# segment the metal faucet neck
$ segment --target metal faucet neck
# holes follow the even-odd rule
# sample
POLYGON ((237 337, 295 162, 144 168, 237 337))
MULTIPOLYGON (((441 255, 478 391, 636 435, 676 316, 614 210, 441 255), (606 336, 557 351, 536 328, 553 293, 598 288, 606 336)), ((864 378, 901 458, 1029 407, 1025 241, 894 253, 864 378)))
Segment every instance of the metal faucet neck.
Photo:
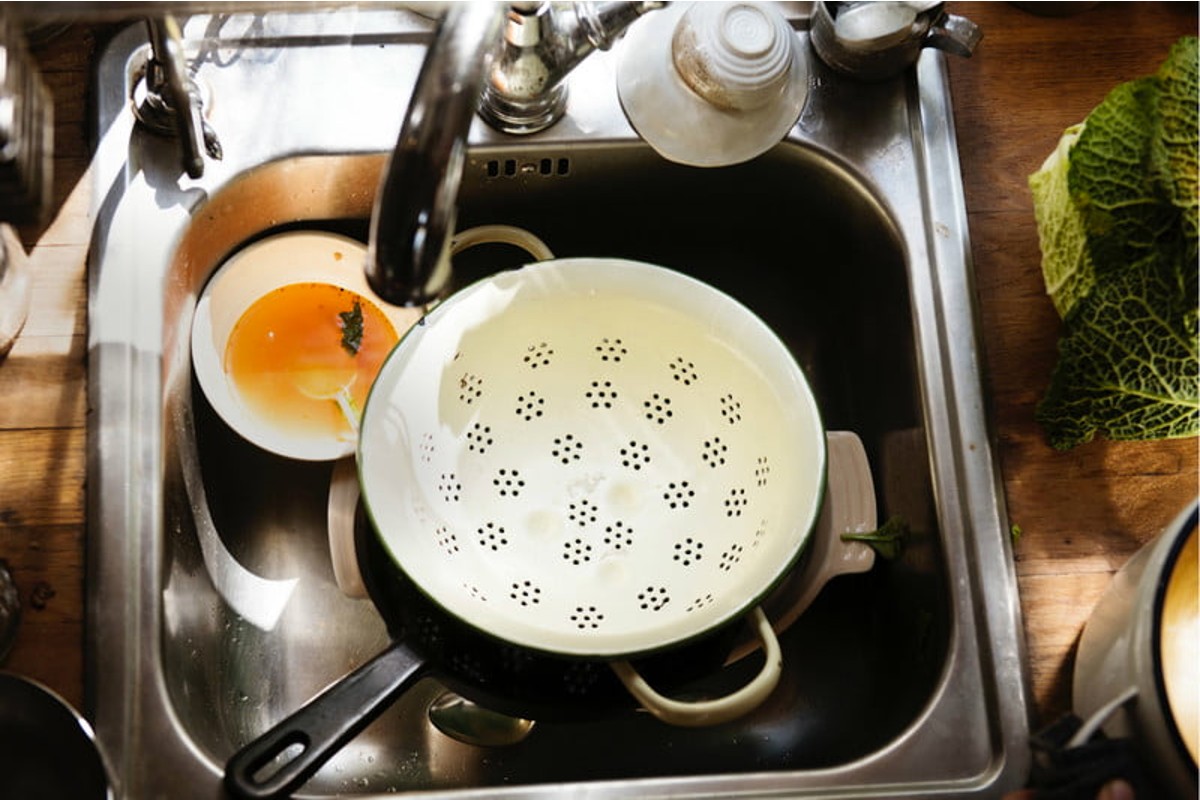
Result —
POLYGON ((470 2, 450 4, 427 53, 394 150, 386 167, 371 223, 367 275, 370 286, 384 301, 407 306, 425 305, 439 298, 450 286, 449 242, 454 232, 458 191, 464 166, 467 136, 477 108, 484 119, 503 132, 524 134, 542 130, 562 117, 566 101, 565 77, 595 49, 607 49, 634 20, 665 2, 498 3, 487 0, 470 2))
POLYGON ((487 71, 498 45, 504 6, 487 0, 451 5, 441 22, 424 60, 394 149, 387 164, 372 215, 366 273, 369 285, 385 301, 399 305, 420 306, 436 300, 450 284, 448 249, 455 223, 457 196, 465 161, 466 139, 487 71))

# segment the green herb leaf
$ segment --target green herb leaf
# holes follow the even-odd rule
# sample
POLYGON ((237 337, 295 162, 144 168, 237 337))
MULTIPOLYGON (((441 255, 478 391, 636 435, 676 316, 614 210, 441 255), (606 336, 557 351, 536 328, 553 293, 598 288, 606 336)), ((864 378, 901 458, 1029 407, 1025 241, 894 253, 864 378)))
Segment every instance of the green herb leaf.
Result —
POLYGON ((360 301, 355 300, 352 310, 338 313, 339 323, 342 330, 341 346, 352 356, 357 356, 362 343, 364 323, 360 301))
POLYGON ((864 533, 857 533, 849 532, 841 534, 841 540, 847 542, 854 541, 866 543, 872 547, 880 557, 889 560, 894 560, 901 555, 906 540, 910 533, 909 525, 899 516, 893 516, 885 522, 883 526, 872 532, 864 533))

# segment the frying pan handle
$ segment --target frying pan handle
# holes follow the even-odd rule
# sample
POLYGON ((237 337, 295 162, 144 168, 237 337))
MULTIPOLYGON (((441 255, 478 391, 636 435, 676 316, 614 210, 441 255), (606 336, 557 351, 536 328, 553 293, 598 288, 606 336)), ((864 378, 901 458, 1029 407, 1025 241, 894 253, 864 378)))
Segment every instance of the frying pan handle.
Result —
POLYGON ((776 687, 782 671, 782 657, 779 642, 769 621, 761 608, 756 607, 750 615, 762 642, 765 661, 758 675, 743 687, 721 698, 692 702, 680 701, 665 697, 652 688, 628 661, 611 661, 611 667, 627 689, 642 706, 662 721, 675 725, 693 727, 721 724, 739 717, 759 706, 776 687))
POLYGON ((402 642, 398 642, 310 700, 297 711, 236 753, 226 764, 225 787, 233 797, 257 800, 287 796, 305 782, 340 748, 382 713, 393 700, 425 671, 427 662, 402 642), (298 746, 300 751, 273 770, 272 762, 290 755, 298 746))

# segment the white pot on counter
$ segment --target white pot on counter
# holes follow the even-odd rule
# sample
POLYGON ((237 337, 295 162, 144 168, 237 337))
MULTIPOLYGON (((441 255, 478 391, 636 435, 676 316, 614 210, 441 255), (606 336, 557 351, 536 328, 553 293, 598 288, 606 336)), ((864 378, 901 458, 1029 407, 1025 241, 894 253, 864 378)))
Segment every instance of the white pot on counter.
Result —
POLYGON ((1073 701, 1075 712, 1087 721, 1077 741, 1099 726, 1110 736, 1131 738, 1148 767, 1172 797, 1193 798, 1197 797, 1197 750, 1200 739, 1200 613, 1198 609, 1197 502, 1192 503, 1156 538, 1142 547, 1114 577, 1087 623, 1080 640, 1074 672, 1073 701))

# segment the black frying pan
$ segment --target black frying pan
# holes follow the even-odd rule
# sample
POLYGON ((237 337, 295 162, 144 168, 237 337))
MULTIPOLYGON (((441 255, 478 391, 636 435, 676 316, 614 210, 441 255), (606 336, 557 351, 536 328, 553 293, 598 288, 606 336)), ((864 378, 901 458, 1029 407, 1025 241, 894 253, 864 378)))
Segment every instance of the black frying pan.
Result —
MULTIPOLYGON (((416 589, 384 551, 360 508, 356 516, 356 545, 360 570, 370 597, 386 623, 393 640, 391 646, 330 687, 234 755, 226 765, 225 786, 235 798, 271 798, 287 796, 310 778, 331 756, 381 714, 398 696, 424 677, 435 676, 453 690, 481 706, 512 716, 543 720, 583 720, 631 710, 636 703, 605 661, 565 658, 506 643, 453 617, 416 589), (303 750, 275 770, 265 769, 297 744, 303 750)), ((636 668, 652 683, 670 692, 717 671, 727 658, 739 632, 740 621, 714 631, 695 641, 636 661, 636 668)))

